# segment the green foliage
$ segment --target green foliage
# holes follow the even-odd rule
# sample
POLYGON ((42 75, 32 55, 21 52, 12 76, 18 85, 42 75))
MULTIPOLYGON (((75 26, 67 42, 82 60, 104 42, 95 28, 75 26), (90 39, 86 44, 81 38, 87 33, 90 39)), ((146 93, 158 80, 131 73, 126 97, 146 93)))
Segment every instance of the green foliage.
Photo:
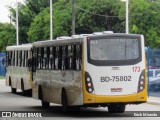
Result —
POLYGON ((15 35, 16 31, 14 26, 7 23, 4 24, 0 23, 0 51, 5 51, 6 47, 6 46, 15 44, 16 42, 16 33, 15 35))
MULTIPOLYGON (((95 0, 76 0, 76 34, 88 33, 92 33, 97 31, 112 30, 115 32, 123 32, 125 27, 118 24, 125 20, 120 20, 118 16, 118 12, 122 5, 121 6, 122 1, 116 0, 117 2, 116 3, 112 1, 108 0, 99 0, 101 1, 95 0)), ((58 0, 53 6, 53 34, 54 38, 58 37, 59 36, 71 35, 72 23, 72 0, 58 0)), ((28 34, 29 38, 28 40, 33 42, 34 41, 40 40, 49 39, 49 22, 50 24, 49 17, 49 8, 46 9, 48 10, 43 10, 39 15, 34 18, 34 20, 31 25, 28 34)))
POLYGON ((50 0, 26 0, 26 7, 27 5, 30 10, 31 12, 32 10, 32 14, 36 15, 40 13, 38 12, 40 12, 44 9, 48 7, 50 4, 50 0))
POLYGON ((46 9, 43 11, 38 15, 37 15, 32 23, 28 33, 29 39, 28 38, 29 42, 33 42, 39 40, 49 39, 49 36, 44 35, 47 34, 49 35, 49 15, 48 13, 49 9, 46 9))
MULTIPOLYGON (((54 8, 53 13, 54 13, 53 18, 53 34, 54 38, 58 37, 59 36, 70 35, 71 27, 71 7, 70 9, 71 4, 72 3, 67 0, 60 0, 54 4, 53 7, 54 8)), ((49 8, 47 8, 44 10, 38 15, 34 18, 34 20, 31 25, 29 29, 28 36, 29 36, 28 40, 31 42, 40 40, 44 40, 49 39, 50 33, 50 19, 49 8)))
POLYGON ((80 0, 78 4, 76 5, 80 8, 83 8, 77 10, 77 20, 76 26, 78 35, 80 33, 90 33, 98 31, 111 30, 115 32, 121 32, 121 27, 119 23, 121 22, 121 21, 118 16, 119 16, 118 13, 119 9, 121 9, 121 4, 123 3, 119 0, 113 0, 115 1, 107 0, 99 0, 101 1, 95 0, 80 0))
MULTIPOLYGON (((75 11, 76 9, 76 34, 91 33, 98 31, 104 31, 111 30, 118 33, 125 32, 125 3, 120 0, 75 0, 76 2, 75 11)), ((20 32, 19 38, 20 44, 23 43, 31 42, 50 39, 50 12, 49 8, 50 2, 49 0, 26 0, 24 5, 19 3, 19 34, 20 32)), ((160 0, 129 0, 129 33, 143 34, 145 37, 145 42, 146 46, 153 48, 160 48, 160 23, 159 25, 160 17, 159 13, 160 7, 160 0)), ((53 35, 54 37, 71 35, 72 23, 72 0, 53 0, 53 35)), ((0 37, 1 38, 0 42, 1 48, 0 50, 3 51, 5 45, 10 45, 15 43, 15 29, 13 25, 1 24, 0 37)), ((15 9, 9 7, 11 14, 11 18, 13 23, 17 22, 15 18, 16 16, 15 9)))
MULTIPOLYGON (((19 4, 19 9, 18 7, 19 11, 19 40, 20 44, 26 43, 30 42, 28 41, 28 37, 27 33, 29 30, 29 28, 31 24, 33 21, 34 17, 47 7, 49 6, 49 0, 26 0, 25 2, 26 4, 24 5, 20 3, 19 4)), ((16 12, 15 12, 16 10, 14 8, 10 7, 10 12, 12 13, 11 16, 12 20, 16 25, 16 12)))
POLYGON ((160 43, 160 30, 159 32, 160 24, 159 25, 160 17, 159 13, 160 7, 160 2, 159 4, 157 0, 156 1, 146 0, 130 0, 130 19, 129 17, 130 25, 130 32, 133 33, 143 34, 145 37, 145 42, 146 46, 150 46, 152 48, 159 48, 160 46, 158 43, 160 43))

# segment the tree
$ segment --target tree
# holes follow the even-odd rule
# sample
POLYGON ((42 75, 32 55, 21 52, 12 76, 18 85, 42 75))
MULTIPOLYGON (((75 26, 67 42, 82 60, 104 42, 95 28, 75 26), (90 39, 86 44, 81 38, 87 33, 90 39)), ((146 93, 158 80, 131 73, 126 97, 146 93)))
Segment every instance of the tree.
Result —
MULTIPOLYGON (((19 21, 19 40, 20 44, 24 43, 28 43, 28 37, 27 33, 32 22, 34 17, 41 11, 47 7, 49 6, 49 0, 26 0, 25 3, 26 4, 23 4, 19 3, 19 19, 18 17, 19 21)), ((12 20, 14 23, 15 25, 16 23, 16 9, 11 7, 9 7, 10 13, 11 11, 11 16, 12 20)))
MULTIPOLYGON (((120 10, 122 5, 123 6, 121 1, 114 2, 109 0, 101 0, 100 2, 97 0, 76 0, 76 34, 88 33, 92 33, 96 31, 99 31, 112 30, 115 32, 123 32, 125 27, 123 26, 122 28, 121 22, 125 20, 123 19, 124 20, 118 18, 119 8, 120 10)), ((58 0, 53 6, 54 10, 53 11, 53 34, 54 38, 59 37, 57 36, 71 35, 72 23, 72 6, 72 0, 58 0)), ((49 8, 47 8, 41 12, 38 16, 36 16, 32 23, 28 33, 29 39, 29 41, 33 41, 49 39, 49 23, 50 25, 49 18, 49 8)))
POLYGON ((6 46, 11 45, 15 45, 16 43, 16 33, 15 35, 16 32, 15 27, 13 25, 6 23, 0 23, 0 39, 1 37, 0 42, 0 51, 5 51, 6 47, 6 46))
MULTIPOLYGON (((70 6, 71 4, 71 0, 70 2, 67 0, 60 0, 54 4, 53 7, 54 9, 53 14, 54 12, 53 19, 53 34, 54 38, 55 38, 59 36, 70 35, 71 33, 71 10, 70 6)), ((40 14, 35 17, 29 29, 28 36, 29 36, 28 40, 31 42, 41 40, 45 40, 49 39, 50 33, 50 29, 49 24, 50 26, 50 21, 49 8, 47 8, 40 13, 40 14)))
POLYGON ((80 0, 78 4, 77 5, 78 10, 77 11, 77 17, 76 21, 77 21, 76 27, 77 29, 77 33, 90 33, 98 31, 110 30, 116 32, 124 32, 125 28, 124 30, 125 27, 120 24, 124 21, 124 16, 123 19, 119 19, 119 10, 123 8, 124 8, 123 4, 124 3, 119 0, 99 0, 80 0))
POLYGON ((159 13, 160 3, 155 2, 150 0, 138 0, 140 1, 131 0, 130 3, 130 15, 129 19, 130 23, 130 32, 133 33, 143 34, 145 37, 145 42, 146 46, 150 46, 152 48, 159 48, 160 46, 158 43, 160 43, 160 33, 159 29, 160 27, 159 20, 160 22, 160 17, 159 13))

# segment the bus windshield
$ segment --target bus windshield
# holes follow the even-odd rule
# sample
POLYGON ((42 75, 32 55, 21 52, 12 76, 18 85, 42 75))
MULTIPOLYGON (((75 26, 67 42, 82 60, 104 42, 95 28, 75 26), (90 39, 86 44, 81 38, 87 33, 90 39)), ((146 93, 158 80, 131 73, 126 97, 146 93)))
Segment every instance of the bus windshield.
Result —
POLYGON ((110 38, 106 39, 107 38, 103 39, 91 39, 88 46, 89 57, 89 61, 94 61, 99 62, 104 61, 108 62, 107 61, 125 61, 134 60, 140 58, 140 49, 139 45, 140 43, 138 39, 136 38, 110 38))

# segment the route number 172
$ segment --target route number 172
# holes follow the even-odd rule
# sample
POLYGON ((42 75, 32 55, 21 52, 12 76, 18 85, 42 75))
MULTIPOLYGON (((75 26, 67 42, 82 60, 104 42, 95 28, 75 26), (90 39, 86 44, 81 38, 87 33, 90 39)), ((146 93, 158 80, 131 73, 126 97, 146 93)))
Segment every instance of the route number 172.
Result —
POLYGON ((140 72, 140 66, 136 66, 134 67, 133 68, 133 72, 140 72))

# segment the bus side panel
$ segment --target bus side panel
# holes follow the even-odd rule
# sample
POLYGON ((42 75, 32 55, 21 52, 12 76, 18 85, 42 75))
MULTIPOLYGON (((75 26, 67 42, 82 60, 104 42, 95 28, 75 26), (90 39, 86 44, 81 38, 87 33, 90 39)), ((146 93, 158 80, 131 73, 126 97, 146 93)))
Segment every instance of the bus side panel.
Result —
POLYGON ((31 71, 28 71, 28 68, 24 67, 13 66, 9 66, 7 67, 6 80, 6 85, 9 86, 9 77, 11 81, 11 86, 14 88, 21 89, 21 80, 23 80, 24 84, 24 90, 28 90, 31 89, 31 79, 30 81, 31 77, 31 71))
POLYGON ((39 86, 41 86, 42 90, 43 98, 43 100, 53 103, 61 104, 61 96, 63 87, 67 94, 68 105, 81 105, 83 104, 82 91, 82 83, 81 71, 76 71, 68 70, 70 71, 62 70, 37 70, 35 77, 36 78, 33 83, 33 98, 38 99, 39 86))

